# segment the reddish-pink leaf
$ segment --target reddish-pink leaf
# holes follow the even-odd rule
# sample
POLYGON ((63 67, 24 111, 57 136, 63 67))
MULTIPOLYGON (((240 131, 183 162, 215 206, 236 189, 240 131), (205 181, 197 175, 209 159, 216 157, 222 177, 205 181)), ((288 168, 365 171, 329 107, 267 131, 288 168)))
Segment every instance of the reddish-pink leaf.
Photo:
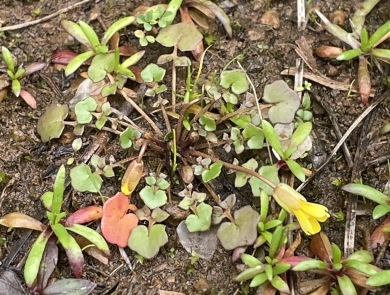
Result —
POLYGON ((27 215, 18 212, 14 212, 4 216, 4 217, 0 219, 0 225, 1 225, 12 228, 25 228, 34 230, 43 231, 46 229, 46 226, 39 221, 27 215))
POLYGON ((312 240, 310 244, 310 249, 319 259, 323 261, 330 262, 332 261, 333 255, 332 248, 329 239, 323 232, 319 232, 313 236, 312 240))
POLYGON ((102 207, 94 205, 93 206, 89 206, 78 210, 71 214, 70 216, 66 218, 66 223, 70 225, 75 223, 77 224, 81 224, 90 222, 101 218, 103 213, 102 207))
POLYGON ((390 216, 388 216, 374 231, 371 235, 371 247, 372 249, 376 249, 379 246, 383 245, 384 242, 389 239, 390 235, 390 233, 388 232, 383 232, 383 229, 386 227, 390 227, 390 216))
POLYGON ((37 104, 35 99, 30 93, 23 89, 22 89, 20 93, 20 95, 28 105, 34 109, 38 108, 37 107, 37 104))
MULTIPOLYGON (((181 21, 184 22, 188 23, 193 24, 195 25, 192 19, 189 14, 187 6, 182 6, 179 8, 180 10, 181 21)), ((204 51, 203 41, 200 41, 194 50, 192 50, 192 53, 196 61, 199 61, 204 51)))
POLYGON ((116 194, 116 195, 105 202, 103 208, 103 215, 101 223, 102 234, 107 241, 113 244, 117 244, 118 246, 123 248, 127 246, 128 240, 131 233, 132 229, 138 225, 138 219, 134 213, 126 214, 129 206, 129 201, 128 197, 121 192, 116 194))
POLYGON ((366 58, 362 56, 360 57, 359 57, 358 78, 359 91, 362 101, 363 104, 367 106, 369 99, 371 91, 371 83, 370 76, 368 68, 368 63, 366 58))
POLYGON ((40 265, 39 270, 37 277, 37 285, 34 291, 39 292, 45 289, 47 285, 49 279, 57 264, 58 258, 58 248, 56 244, 57 240, 55 236, 51 236, 46 244, 46 246, 42 258, 40 265))
MULTIPOLYGON (((57 64, 67 65, 70 61, 78 55, 79 54, 69 50, 55 50, 52 55, 51 59, 52 63, 57 64)), ((88 61, 84 62, 83 65, 88 65, 91 63, 89 59, 88 61)))

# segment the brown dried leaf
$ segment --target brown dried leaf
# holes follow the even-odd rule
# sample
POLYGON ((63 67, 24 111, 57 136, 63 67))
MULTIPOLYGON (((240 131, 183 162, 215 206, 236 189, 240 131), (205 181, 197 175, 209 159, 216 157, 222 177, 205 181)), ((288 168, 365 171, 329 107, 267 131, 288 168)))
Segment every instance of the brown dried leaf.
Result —
POLYGON ((91 256, 93 257, 102 263, 106 265, 108 264, 108 259, 104 252, 100 250, 95 246, 87 239, 81 236, 76 236, 75 239, 78 244, 79 244, 80 248, 81 248, 91 256))
POLYGON ((388 216, 374 231, 371 235, 371 248, 374 249, 378 248, 379 245, 379 247, 384 244, 383 243, 389 239, 390 235, 390 233, 388 232, 383 232, 383 228, 388 227, 390 227, 390 216, 388 216))
POLYGON ((310 244, 310 249, 319 259, 327 262, 331 262, 333 257, 331 245, 329 239, 323 232, 319 232, 313 236, 312 240, 310 244))
POLYGON ((27 215, 18 212, 14 212, 4 216, 4 217, 0 219, 0 224, 7 227, 14 228, 25 228, 34 230, 43 231, 46 229, 46 226, 39 221, 27 215))

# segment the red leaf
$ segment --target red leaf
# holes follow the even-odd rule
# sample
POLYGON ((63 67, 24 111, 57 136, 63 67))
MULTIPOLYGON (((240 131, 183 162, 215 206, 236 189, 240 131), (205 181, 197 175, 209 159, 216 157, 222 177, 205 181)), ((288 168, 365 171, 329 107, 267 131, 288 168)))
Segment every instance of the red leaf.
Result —
POLYGON ((72 224, 76 223, 77 224, 81 224, 90 222, 101 218, 103 214, 103 212, 102 207, 94 205, 93 206, 89 206, 78 210, 70 215, 70 216, 66 218, 66 223, 71 225, 72 224))
POLYGON ((126 214, 129 206, 129 200, 127 196, 120 192, 105 202, 103 208, 103 215, 101 223, 102 234, 107 241, 113 244, 117 244, 118 246, 123 248, 127 245, 129 237, 131 233, 132 229, 138 225, 138 219, 135 214, 132 213, 126 214))
POLYGON ((28 105, 34 109, 38 108, 37 107, 37 104, 35 99, 30 93, 23 89, 22 89, 20 93, 20 95, 28 105))
POLYGON ((330 262, 332 261, 333 255, 332 248, 329 239, 323 232, 319 232, 313 236, 312 240, 310 244, 310 249, 319 259, 323 261, 330 262))

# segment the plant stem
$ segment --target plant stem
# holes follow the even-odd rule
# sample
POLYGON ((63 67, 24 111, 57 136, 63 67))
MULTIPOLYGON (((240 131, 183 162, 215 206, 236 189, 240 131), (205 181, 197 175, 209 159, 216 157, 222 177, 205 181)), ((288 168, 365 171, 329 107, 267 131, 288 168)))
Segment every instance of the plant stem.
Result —
POLYGON ((126 92, 122 90, 119 90, 119 91, 124 98, 143 116, 149 123, 158 135, 163 136, 163 134, 161 131, 153 121, 131 98, 127 96, 126 92))
POLYGON ((215 157, 212 157, 207 154, 198 151, 192 150, 188 150, 187 153, 194 156, 198 157, 200 156, 204 158, 210 158, 212 162, 217 163, 221 163, 227 168, 246 173, 255 177, 266 183, 268 185, 273 189, 275 189, 276 185, 266 178, 258 173, 254 171, 244 167, 228 163, 221 160, 215 157))

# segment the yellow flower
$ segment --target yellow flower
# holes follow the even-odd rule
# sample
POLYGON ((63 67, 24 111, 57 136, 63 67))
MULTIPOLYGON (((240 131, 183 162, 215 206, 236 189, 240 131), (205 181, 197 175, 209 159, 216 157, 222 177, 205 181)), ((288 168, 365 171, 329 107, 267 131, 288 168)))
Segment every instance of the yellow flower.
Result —
POLYGON ((273 196, 279 205, 288 212, 292 213, 296 216, 301 227, 303 231, 307 234, 313 234, 317 233, 322 230, 318 221, 322 222, 326 221, 329 216, 327 208, 325 206, 313 203, 307 202, 305 198, 291 187, 283 183, 279 183, 276 187, 273 192, 273 196))

